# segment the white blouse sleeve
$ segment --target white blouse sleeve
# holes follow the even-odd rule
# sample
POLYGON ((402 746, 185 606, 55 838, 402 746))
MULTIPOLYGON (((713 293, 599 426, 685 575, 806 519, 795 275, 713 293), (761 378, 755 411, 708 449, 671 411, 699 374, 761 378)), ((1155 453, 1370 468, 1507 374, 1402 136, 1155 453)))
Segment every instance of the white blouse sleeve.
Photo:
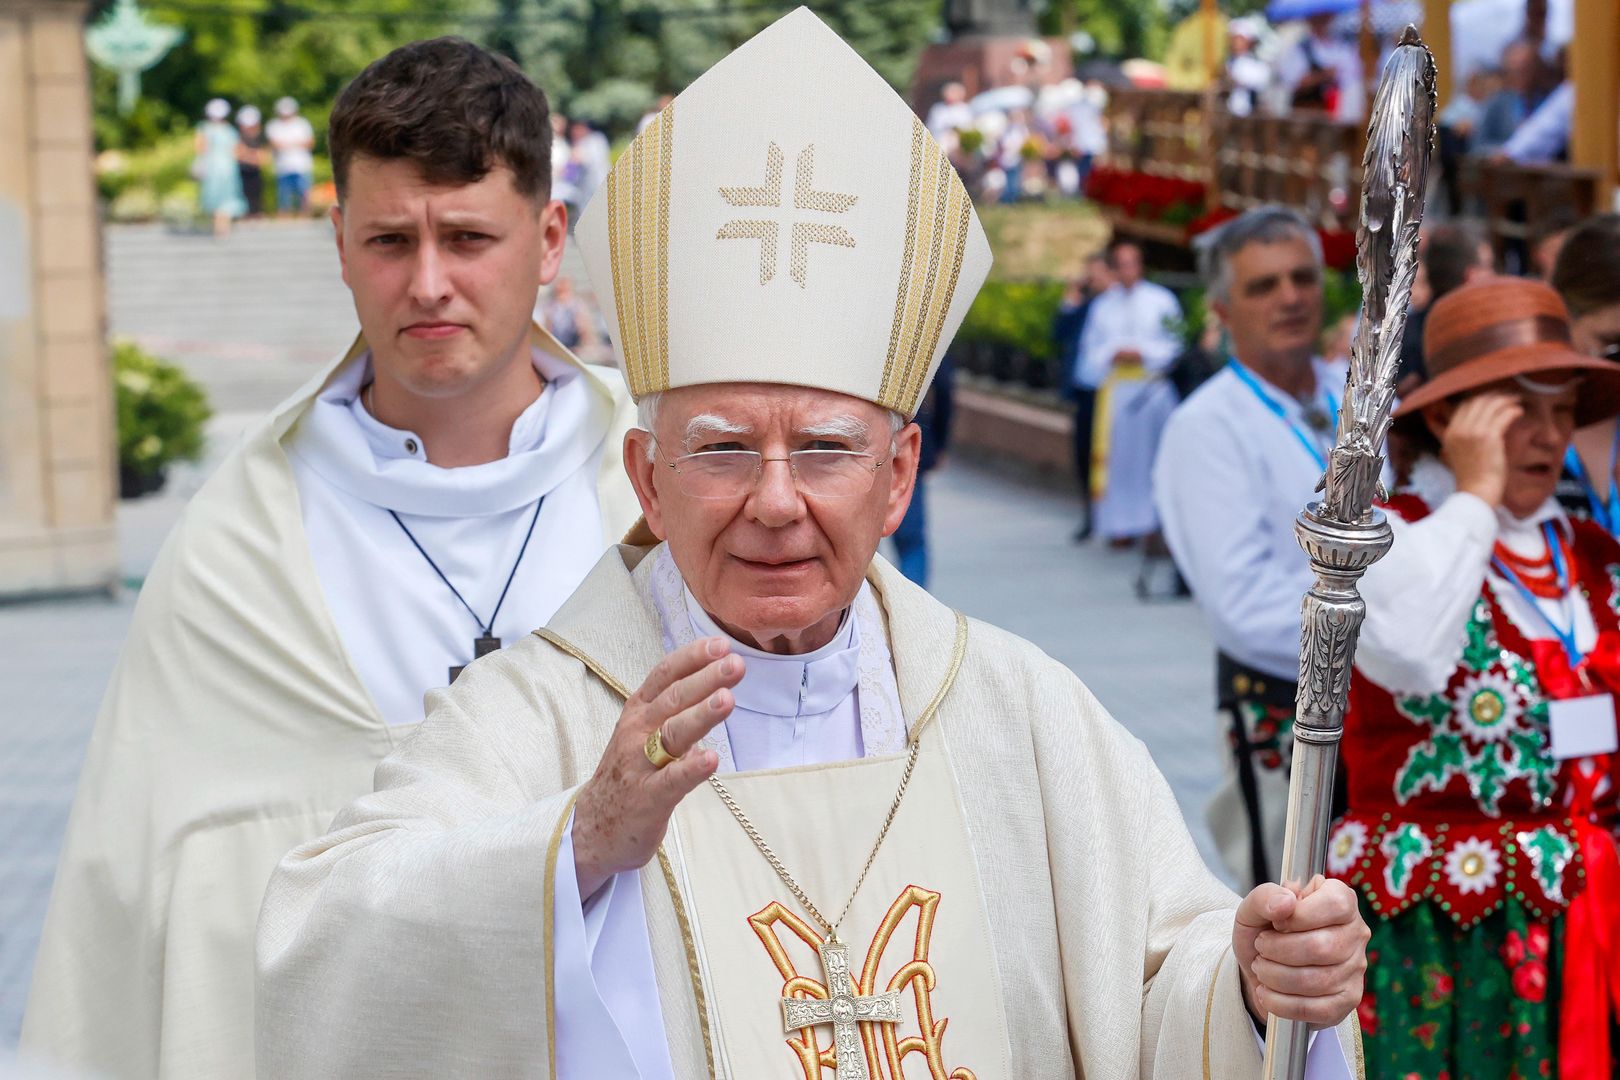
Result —
POLYGON ((1496 512, 1472 493, 1453 493, 1429 517, 1410 523, 1389 514, 1394 539, 1391 551, 1368 570, 1359 587, 1367 608, 1356 655, 1356 666, 1373 682, 1394 693, 1431 694, 1443 692, 1459 661, 1465 642, 1465 628, 1484 583, 1498 529, 1496 512))

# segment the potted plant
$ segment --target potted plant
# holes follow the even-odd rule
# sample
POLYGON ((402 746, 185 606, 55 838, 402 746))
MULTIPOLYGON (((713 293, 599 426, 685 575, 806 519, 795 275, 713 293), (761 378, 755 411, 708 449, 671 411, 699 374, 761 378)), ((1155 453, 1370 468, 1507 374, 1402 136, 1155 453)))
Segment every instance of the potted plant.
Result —
POLYGON ((126 341, 113 344, 118 430, 120 497, 134 498, 157 491, 165 484, 168 464, 178 460, 196 461, 204 450, 204 427, 212 414, 204 390, 176 366, 147 353, 134 344, 126 341))

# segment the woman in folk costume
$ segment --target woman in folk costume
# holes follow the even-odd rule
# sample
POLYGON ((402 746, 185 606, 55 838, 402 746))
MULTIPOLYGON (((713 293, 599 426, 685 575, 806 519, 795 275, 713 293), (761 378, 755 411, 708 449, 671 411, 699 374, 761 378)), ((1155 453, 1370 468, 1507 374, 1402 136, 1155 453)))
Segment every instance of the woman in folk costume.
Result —
POLYGON ((1435 302, 1424 334, 1430 379, 1401 403, 1395 421, 1426 447, 1404 488, 1386 507, 1395 536, 1392 551, 1369 570, 1360 588, 1367 604, 1343 745, 1350 807, 1329 836, 1328 870, 1359 889, 1371 934, 1368 983, 1360 1009, 1369 1075, 1430 1078, 1607 1077, 1614 1074, 1609 1040, 1611 1000, 1620 1000, 1620 875, 1613 834, 1615 803, 1610 777, 1616 733, 1614 694, 1620 690, 1620 547, 1600 526, 1570 519, 1552 495, 1575 429, 1620 413, 1620 367, 1575 352, 1563 302, 1544 284, 1504 277, 1465 287, 1435 302))

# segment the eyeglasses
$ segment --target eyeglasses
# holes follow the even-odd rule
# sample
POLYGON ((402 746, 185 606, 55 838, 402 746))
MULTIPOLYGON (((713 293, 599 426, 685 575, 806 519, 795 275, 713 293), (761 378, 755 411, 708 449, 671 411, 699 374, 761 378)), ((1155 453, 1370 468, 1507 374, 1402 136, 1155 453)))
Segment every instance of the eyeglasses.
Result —
POLYGON ((765 462, 787 461, 799 492, 818 498, 846 498, 864 495, 872 489, 877 472, 886 462, 867 452, 827 450, 798 450, 782 458, 766 458, 757 451, 710 451, 688 454, 664 463, 676 474, 678 486, 685 495, 702 499, 726 499, 742 497, 752 491, 762 475, 765 462))

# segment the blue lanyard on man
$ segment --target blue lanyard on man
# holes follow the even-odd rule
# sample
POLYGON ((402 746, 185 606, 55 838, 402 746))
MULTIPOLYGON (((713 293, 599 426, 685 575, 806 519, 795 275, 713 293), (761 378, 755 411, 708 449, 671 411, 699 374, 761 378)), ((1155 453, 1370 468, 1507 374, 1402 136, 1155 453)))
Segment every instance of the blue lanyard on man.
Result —
MULTIPOLYGON (((1230 358, 1227 366, 1271 412, 1286 424, 1320 469, 1326 472, 1328 465, 1326 454, 1317 441, 1290 416, 1282 403, 1273 398, 1264 388, 1257 377, 1235 358, 1230 358)), ((1336 434, 1338 418, 1338 403, 1327 390, 1323 388, 1322 395, 1330 421, 1330 430, 1336 434)))
POLYGON ((1529 608, 1547 625, 1564 649, 1571 671, 1577 670, 1585 657, 1576 644, 1576 621, 1571 592, 1569 571, 1564 562, 1554 522, 1543 522, 1542 530, 1550 554, 1568 621, 1568 628, 1559 626, 1521 579, 1500 557, 1493 555, 1491 564, 1497 574, 1509 583, 1526 602, 1529 608))
POLYGON ((1585 463, 1573 445, 1566 452, 1565 467, 1582 485, 1594 520, 1613 536, 1620 536, 1620 485, 1615 482, 1616 467, 1620 462, 1620 422, 1616 422, 1611 448, 1608 475, 1608 496, 1606 500, 1598 495, 1594 481, 1585 467, 1585 463))

